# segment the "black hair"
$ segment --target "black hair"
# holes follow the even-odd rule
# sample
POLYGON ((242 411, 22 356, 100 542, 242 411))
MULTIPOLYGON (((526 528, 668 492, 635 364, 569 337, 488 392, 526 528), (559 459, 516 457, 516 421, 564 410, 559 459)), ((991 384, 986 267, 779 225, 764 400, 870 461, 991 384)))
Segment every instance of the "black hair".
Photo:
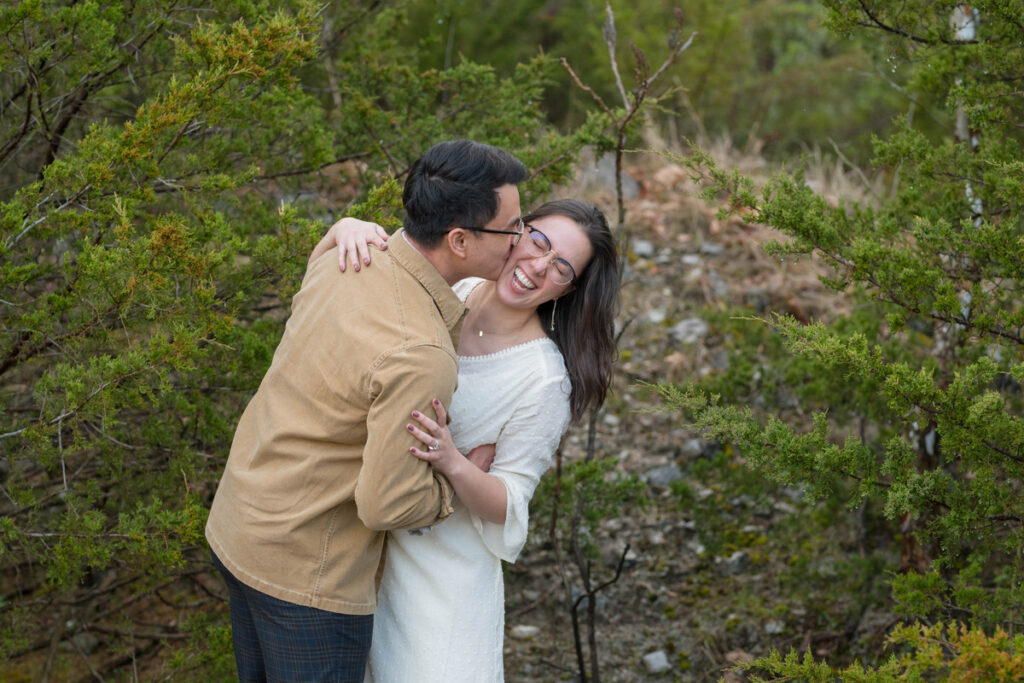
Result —
POLYGON ((486 144, 460 139, 435 144, 411 167, 403 190, 403 203, 406 213, 403 224, 410 237, 426 248, 435 247, 453 226, 483 227, 498 213, 498 200, 496 190, 503 185, 520 183, 528 177, 526 167, 508 152, 486 144))
POLYGON ((620 305, 620 278, 616 243, 603 213, 595 205, 572 199, 549 201, 523 218, 525 222, 552 215, 568 217, 582 227, 592 247, 591 259, 570 290, 554 301, 546 302, 538 307, 538 314, 548 336, 553 339, 561 351, 572 386, 570 400, 572 420, 580 420, 588 410, 596 410, 603 404, 612 379, 612 369, 616 356, 614 320, 620 305))

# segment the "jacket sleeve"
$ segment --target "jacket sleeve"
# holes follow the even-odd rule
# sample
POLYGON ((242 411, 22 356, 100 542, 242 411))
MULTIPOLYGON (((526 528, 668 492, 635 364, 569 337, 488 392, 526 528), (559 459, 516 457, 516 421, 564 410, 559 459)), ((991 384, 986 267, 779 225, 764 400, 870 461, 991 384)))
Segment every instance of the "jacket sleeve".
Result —
POLYGON ((409 452, 410 447, 421 444, 406 429, 414 409, 433 416, 430 400, 436 397, 448 406, 457 381, 457 366, 455 357, 436 346, 418 345, 390 354, 371 369, 368 384, 370 406, 367 419, 367 437, 354 495, 359 518, 369 529, 382 530, 423 527, 437 523, 451 514, 453 490, 446 478, 409 452))

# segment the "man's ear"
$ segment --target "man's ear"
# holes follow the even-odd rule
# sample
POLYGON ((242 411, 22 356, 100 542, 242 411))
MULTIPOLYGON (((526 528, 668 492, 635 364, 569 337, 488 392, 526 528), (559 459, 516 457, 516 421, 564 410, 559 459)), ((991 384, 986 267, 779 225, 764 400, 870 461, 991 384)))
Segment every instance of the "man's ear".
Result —
POLYGON ((468 245, 467 246, 468 235, 468 231, 458 227, 449 230, 445 237, 449 248, 453 255, 463 259, 467 257, 468 245))

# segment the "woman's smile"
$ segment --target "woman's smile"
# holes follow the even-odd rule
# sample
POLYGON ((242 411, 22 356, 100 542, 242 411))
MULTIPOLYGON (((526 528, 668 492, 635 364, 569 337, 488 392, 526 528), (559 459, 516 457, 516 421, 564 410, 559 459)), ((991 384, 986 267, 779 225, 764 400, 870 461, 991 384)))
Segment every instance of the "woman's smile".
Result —
POLYGON ((513 276, 512 280, 514 285, 517 285, 519 289, 526 291, 536 289, 537 286, 518 265, 513 270, 513 276))

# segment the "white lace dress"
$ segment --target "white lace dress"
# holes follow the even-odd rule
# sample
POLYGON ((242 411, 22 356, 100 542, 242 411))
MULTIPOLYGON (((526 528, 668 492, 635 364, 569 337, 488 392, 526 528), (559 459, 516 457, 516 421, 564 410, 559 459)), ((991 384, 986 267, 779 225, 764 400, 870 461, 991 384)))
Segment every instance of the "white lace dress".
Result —
MULTIPOLYGON (((552 455, 569 421, 569 384, 561 354, 552 340, 542 338, 489 355, 459 357, 459 383, 450 408, 452 437, 463 453, 481 444, 496 443, 496 454, 490 473, 503 481, 508 493, 505 525, 484 521, 467 511, 456 498, 454 513, 442 523, 422 532, 396 531, 388 534, 386 562, 378 597, 367 680, 377 683, 484 683, 503 680, 504 595, 501 559, 513 563, 527 540, 528 503, 542 474, 549 468, 552 455)), ((464 299, 474 282, 457 283, 455 290, 464 299)))

